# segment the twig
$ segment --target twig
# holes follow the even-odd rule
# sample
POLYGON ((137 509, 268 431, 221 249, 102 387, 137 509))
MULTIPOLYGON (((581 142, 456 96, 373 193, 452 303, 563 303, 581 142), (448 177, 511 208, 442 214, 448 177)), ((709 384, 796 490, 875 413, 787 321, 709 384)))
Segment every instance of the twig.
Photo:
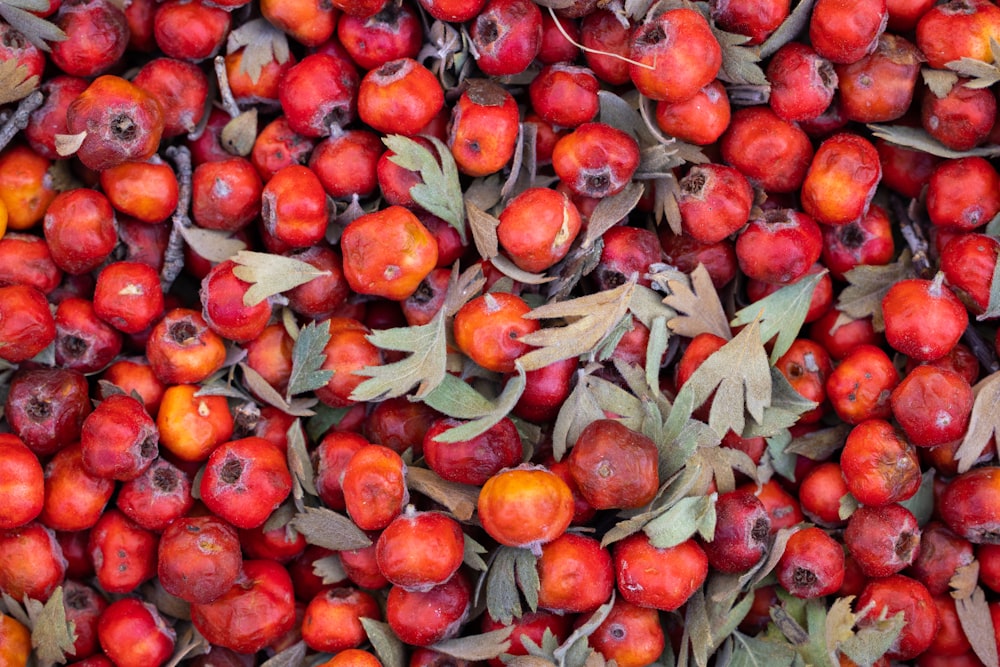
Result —
POLYGON ((1000 370, 1000 361, 997 356, 994 346, 986 342, 971 322, 963 334, 962 339, 964 343, 968 346, 983 368, 987 370, 988 374, 992 374, 1000 370))
POLYGON ((16 134, 25 128, 28 124, 31 113, 41 106, 44 101, 44 94, 40 91, 36 90, 20 101, 15 112, 5 121, 0 129, 0 150, 6 147, 16 134))
POLYGON ((912 253, 912 262, 918 276, 925 278, 930 278, 932 271, 932 267, 928 252, 928 242, 922 228, 915 219, 908 207, 904 205, 903 201, 900 197, 894 196, 890 198, 891 207, 900 225, 901 232, 912 253))
POLYGON ((239 116, 241 112, 232 92, 228 79, 224 57, 220 55, 215 57, 214 62, 214 68, 219 87, 222 104, 225 111, 233 118, 239 116))
POLYGON ((172 146, 165 149, 166 156, 174 162, 179 185, 178 204, 172 216, 172 227, 164 257, 164 264, 161 274, 161 284, 164 292, 168 291, 181 272, 184 266, 184 242, 181 230, 192 225, 188 213, 191 197, 192 169, 190 150, 183 146, 172 146))

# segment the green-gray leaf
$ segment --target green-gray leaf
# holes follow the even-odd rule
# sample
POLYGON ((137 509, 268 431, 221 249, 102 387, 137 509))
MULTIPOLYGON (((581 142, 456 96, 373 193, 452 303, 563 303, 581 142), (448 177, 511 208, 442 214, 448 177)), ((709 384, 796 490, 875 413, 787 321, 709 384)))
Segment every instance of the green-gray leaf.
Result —
POLYGON ((797 336, 805 320, 816 287, 827 272, 823 271, 809 274, 795 282, 785 286, 764 298, 745 307, 736 313, 730 325, 735 326, 748 324, 759 317, 761 321, 761 339, 766 342, 777 335, 770 357, 772 365, 786 353, 797 336))
POLYGON ((383 143, 395 154, 389 159, 394 163, 406 169, 419 172, 423 181, 413 186, 409 191, 415 202, 431 213, 443 219, 455 228, 461 236, 463 242, 467 242, 464 207, 464 201, 456 165, 450 149, 436 137, 427 137, 437 152, 437 157, 415 140, 401 135, 391 135, 384 138, 383 143))
POLYGON ((324 349, 330 339, 330 324, 327 319, 319 323, 311 322, 300 329, 292 351, 292 367, 288 382, 287 397, 290 401, 292 396, 324 387, 334 375, 334 370, 320 370, 327 357, 324 349))

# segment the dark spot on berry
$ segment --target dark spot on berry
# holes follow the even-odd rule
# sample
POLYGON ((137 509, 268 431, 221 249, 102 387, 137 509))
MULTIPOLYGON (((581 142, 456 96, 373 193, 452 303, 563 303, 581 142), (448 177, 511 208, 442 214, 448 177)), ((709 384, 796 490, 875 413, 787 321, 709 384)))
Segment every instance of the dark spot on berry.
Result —
POLYGON ((434 295, 434 290, 426 280, 420 283, 417 289, 410 298, 415 304, 423 305, 431 301, 434 295))
POLYGON ((788 373, 790 378, 794 379, 802 377, 805 373, 804 369, 797 363, 791 363, 788 368, 788 373))
POLYGON ((599 196, 607 193, 607 191, 610 185, 610 177, 605 173, 592 175, 586 178, 586 191, 592 195, 590 196, 599 196))
POLYGON ((18 31, 12 28, 9 28, 4 35, 2 42, 4 46, 13 49, 20 50, 26 48, 26 41, 23 35, 18 31))
POLYGON ((221 466, 220 477, 221 481, 227 484, 234 484, 241 478, 243 467, 242 462, 235 458, 230 458, 221 466))
POLYGON ((703 190, 707 181, 707 174, 702 170, 696 168, 691 170, 687 176, 683 180, 682 189, 684 193, 694 196, 698 196, 703 190))
POLYGON ((824 87, 831 90, 836 88, 837 84, 837 77, 831 63, 825 59, 820 62, 817 72, 824 87))
POLYGON ((25 407, 25 412, 28 417, 34 421, 38 422, 43 421, 52 415, 52 407, 50 402, 39 398, 30 398, 25 407))
POLYGON ((122 141, 128 142, 134 140, 139 132, 139 127, 129 114, 120 114, 111 119, 111 131, 114 137, 122 141))
POLYGON ((813 586, 817 580, 816 574, 810 570, 798 566, 793 573, 793 580, 796 585, 805 588, 813 586))
POLYGON ((627 635, 627 629, 622 624, 618 623, 613 623, 609 628, 609 635, 614 639, 619 641, 625 639, 627 635))
POLYGON ((396 60, 384 64, 377 72, 378 76, 390 77, 398 72, 404 65, 404 61, 400 60, 396 60))
POLYGON ((69 608, 77 610, 83 610, 88 608, 89 604, 89 599, 84 589, 74 588, 66 591, 64 595, 64 604, 69 608))
POLYGON ((64 354, 67 358, 76 359, 82 357, 88 351, 89 346, 85 340, 77 336, 68 335, 62 338, 60 346, 64 354))
POLYGON ((627 280, 625 274, 621 272, 608 270, 601 273, 599 278, 607 290, 624 284, 627 280))
POLYGON ((184 320, 171 324, 168 328, 167 334, 170 340, 182 345, 186 344, 192 341, 197 334, 197 328, 190 320, 184 320))
POLYGON ((767 540, 770 534, 770 521, 765 517, 759 517, 754 523, 750 533, 752 539, 756 542, 763 542, 767 540))
POLYGON ((156 457, 158 453, 158 442, 156 434, 154 432, 144 439, 140 445, 139 451, 140 455, 143 459, 152 459, 156 457))
POLYGON ((189 524, 187 525, 186 526, 186 530, 191 533, 195 534, 200 533, 200 526, 199 526, 195 524, 189 524))
POLYGON ((866 237, 864 231, 859 224, 853 222, 845 225, 840 229, 839 238, 841 244, 847 248, 854 249, 860 248, 864 244, 866 237))
POLYGON ((166 493, 174 491, 178 485, 178 477, 176 471, 165 466, 161 466, 156 469, 152 476, 153 486, 159 491, 166 493))
POLYGON ((789 218, 788 211, 784 209, 770 209, 772 210, 765 211, 761 221, 767 224, 778 224, 790 222, 789 218))
POLYGON ((495 20, 487 18, 480 22, 478 32, 479 40, 482 44, 487 45, 491 44, 499 38, 500 34, 499 28, 495 20))
POLYGON ((657 25, 639 37, 639 41, 649 44, 654 45, 659 43, 666 39, 666 34, 662 27, 657 25))
POLYGON ((477 153, 477 154, 481 152, 481 147, 478 141, 466 141, 466 147, 472 152, 477 153))

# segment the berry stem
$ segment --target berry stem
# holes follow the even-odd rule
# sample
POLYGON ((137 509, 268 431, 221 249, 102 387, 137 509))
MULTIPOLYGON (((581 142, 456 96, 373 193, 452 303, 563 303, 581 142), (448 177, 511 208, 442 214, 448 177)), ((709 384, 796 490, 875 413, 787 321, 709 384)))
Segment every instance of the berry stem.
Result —
POLYGON ((181 232, 181 227, 190 227, 192 223, 188 215, 191 197, 192 169, 190 150, 183 146, 172 146, 167 148, 165 152, 166 156, 174 162, 179 183, 178 204, 172 216, 172 227, 164 257, 164 264, 161 273, 161 284, 164 292, 168 291, 172 284, 180 274, 184 266, 184 242, 181 232))
POLYGON ((19 131, 23 130, 27 126, 30 115, 33 111, 40 107, 44 101, 44 96, 42 92, 36 90, 26 97, 22 99, 14 113, 7 118, 0 129, 0 150, 3 150, 19 131))

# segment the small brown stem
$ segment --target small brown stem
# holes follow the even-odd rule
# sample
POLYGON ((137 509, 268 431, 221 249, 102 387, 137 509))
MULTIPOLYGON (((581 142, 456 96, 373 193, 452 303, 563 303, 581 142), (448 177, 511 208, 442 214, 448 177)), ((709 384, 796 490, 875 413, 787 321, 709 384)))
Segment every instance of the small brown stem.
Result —
POLYGON ((919 277, 926 278, 931 275, 932 267, 928 252, 929 246, 923 230, 901 198, 894 196, 890 199, 892 210, 898 220, 903 237, 911 251, 913 265, 919 277))
POLYGON ((40 91, 36 90, 23 99, 19 103, 15 112, 6 119, 0 129, 0 150, 6 147, 16 134, 25 128, 28 124, 31 113, 41 106, 44 101, 44 94, 40 91))
POLYGON ((987 374, 992 374, 1000 370, 1000 361, 997 356, 994 346, 988 343, 971 323, 966 329, 962 337, 963 342, 969 347, 981 365, 987 372, 987 374))
POLYGON ((214 60, 214 69, 218 82, 221 99, 224 110, 233 118, 237 117, 241 112, 232 92, 228 79, 225 64, 225 60, 223 56, 216 56, 214 60))
POLYGON ((161 274, 161 285, 164 291, 168 291, 184 267, 184 242, 181 232, 181 227, 190 227, 192 223, 188 215, 191 198, 192 168, 190 151, 185 146, 172 146, 165 149, 166 156, 174 162, 176 172, 179 185, 178 204, 172 216, 172 228, 164 258, 164 264, 161 274))

